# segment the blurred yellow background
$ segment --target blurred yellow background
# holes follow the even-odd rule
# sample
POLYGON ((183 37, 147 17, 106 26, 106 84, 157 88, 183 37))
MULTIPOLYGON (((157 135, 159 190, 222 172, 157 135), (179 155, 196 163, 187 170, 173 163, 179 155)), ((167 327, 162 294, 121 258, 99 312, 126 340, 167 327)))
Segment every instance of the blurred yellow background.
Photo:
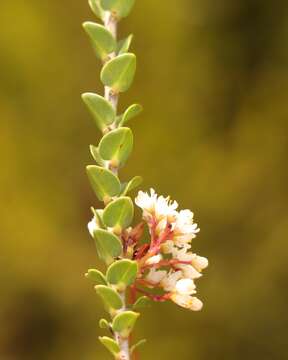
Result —
MULTIPOLYGON (((136 332, 137 338, 146 337, 149 342, 142 348, 141 359, 222 360, 287 359, 287 296, 288 210, 287 206, 288 104, 288 1, 248 0, 184 0, 172 1, 138 0, 133 13, 121 23, 121 36, 133 32, 135 36, 132 50, 138 55, 137 77, 133 88, 121 97, 120 110, 135 101, 144 104, 145 112, 131 124, 136 140, 134 153, 121 174, 122 180, 141 174, 145 180, 143 188, 155 187, 156 191, 176 199, 182 208, 192 208, 201 229, 200 235, 194 242, 194 251, 210 259, 210 266, 198 283, 199 297, 206 305, 201 313, 190 313, 172 304, 156 304, 144 311, 136 332)), ((92 163, 88 149, 90 143, 97 143, 99 135, 80 98, 80 93, 87 91, 103 92, 99 77, 100 66, 81 27, 82 21, 95 19, 85 0, 68 1, 2 0, 0 4, 0 127, 1 145, 0 274, 1 284, 0 307, 0 360, 76 360, 109 359, 109 355, 98 342, 98 320, 104 313, 91 285, 83 276, 88 267, 99 265, 93 243, 86 229, 91 205, 99 206, 86 178, 85 165, 92 163)))

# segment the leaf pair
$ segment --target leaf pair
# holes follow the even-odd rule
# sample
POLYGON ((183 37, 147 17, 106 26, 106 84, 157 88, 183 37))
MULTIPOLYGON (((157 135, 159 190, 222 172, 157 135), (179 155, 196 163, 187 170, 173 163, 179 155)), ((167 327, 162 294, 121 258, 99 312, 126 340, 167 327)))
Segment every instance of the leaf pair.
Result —
POLYGON ((122 18, 128 16, 135 2, 135 0, 89 0, 89 4, 92 10, 95 14, 98 17, 103 20, 104 20, 104 10, 112 12, 117 18, 122 18))
POLYGON ((134 207, 131 198, 127 197, 120 197, 115 200, 109 203, 104 210, 101 217, 101 221, 106 228, 112 228, 112 232, 105 229, 98 228, 94 230, 93 236, 95 241, 97 251, 100 258, 101 259, 108 264, 111 264, 114 260, 116 258, 122 255, 123 247, 121 239, 117 235, 121 234, 123 229, 127 228, 131 223, 133 219, 134 211, 134 207))

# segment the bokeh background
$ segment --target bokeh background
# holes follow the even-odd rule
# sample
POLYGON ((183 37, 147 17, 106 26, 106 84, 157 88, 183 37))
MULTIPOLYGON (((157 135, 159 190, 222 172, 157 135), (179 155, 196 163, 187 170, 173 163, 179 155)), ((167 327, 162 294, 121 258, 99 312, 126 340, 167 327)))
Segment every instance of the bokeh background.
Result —
MULTIPOLYGON (((121 110, 134 101, 144 104, 145 112, 132 124, 136 140, 135 151, 121 175, 124 180, 138 174, 145 176, 144 189, 154 186, 159 193, 169 194, 179 202, 182 208, 192 208, 202 232, 194 243, 194 250, 210 258, 210 267, 198 283, 199 295, 206 305, 201 313, 190 313, 171 304, 157 304, 146 310, 138 325, 137 337, 147 337, 149 341, 140 354, 143 359, 219 360, 268 359, 279 360, 288 358, 287 341, 288 317, 287 313, 288 193, 287 159, 288 153, 288 0, 184 0, 172 1, 138 0, 132 15, 121 23, 121 36, 132 32, 136 35, 133 47, 138 56, 138 71, 135 83, 131 90, 121 97, 121 110)), ((85 165, 92 163, 87 146, 98 141, 99 135, 80 99, 81 91, 103 91, 99 79, 100 66, 81 27, 81 21, 94 19, 85 0, 68 1, 2 0, 0 4, 0 135, 1 139, 0 214, 0 323, 0 360, 77 360, 108 359, 109 355, 98 343, 98 320, 104 313, 90 283, 82 276, 88 267, 99 265, 93 243, 85 229, 90 216, 89 206, 98 204, 89 186, 84 169, 85 165)))

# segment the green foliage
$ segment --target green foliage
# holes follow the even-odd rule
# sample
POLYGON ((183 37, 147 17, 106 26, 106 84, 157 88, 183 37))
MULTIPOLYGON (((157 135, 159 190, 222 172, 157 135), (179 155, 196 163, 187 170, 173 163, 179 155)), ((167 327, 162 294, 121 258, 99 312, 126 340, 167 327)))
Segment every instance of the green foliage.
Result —
POLYGON ((105 166, 105 162, 101 157, 99 153, 99 149, 95 146, 94 145, 90 145, 90 152, 93 158, 96 162, 99 165, 103 167, 105 166))
POLYGON ((92 187, 96 195, 100 201, 109 201, 113 196, 117 196, 120 192, 121 188, 121 184, 117 176, 114 175, 111 171, 101 167, 94 165, 88 165, 87 168, 87 174, 92 187))
POLYGON ((125 196, 127 193, 131 191, 137 187, 141 184, 143 180, 141 176, 136 176, 133 178, 127 183, 122 187, 121 196, 125 196))
POLYGON ((111 161, 112 165, 115 167, 121 167, 124 165, 132 151, 133 147, 133 135, 131 129, 123 127, 124 128, 119 128, 111 131, 102 138, 99 144, 99 153, 102 159, 111 161))
POLYGON ((143 340, 140 340, 135 344, 131 347, 130 354, 132 355, 135 351, 136 350, 141 346, 145 344, 147 341, 146 339, 141 339, 143 340))
POLYGON ((117 54, 120 55, 128 52, 130 48, 133 38, 133 34, 130 34, 129 36, 124 39, 119 41, 117 45, 117 54))
POLYGON ((112 263, 109 267, 106 274, 108 282, 112 285, 116 285, 118 290, 120 291, 124 291, 126 287, 134 283, 135 280, 138 272, 138 266, 137 262, 131 260, 125 259, 112 263))
POLYGON ((109 54, 115 51, 116 47, 116 41, 111 32, 107 30, 104 26, 93 22, 84 22, 83 27, 86 32, 87 33, 91 40, 97 56, 103 61, 107 60, 109 58, 109 54))
POLYGON ((126 338, 129 336, 140 314, 132 311, 124 311, 115 316, 112 323, 112 328, 115 332, 119 333, 121 337, 126 338))
POLYGON ((114 58, 107 62, 102 69, 101 74, 101 80, 104 85, 111 87, 114 93, 118 93, 127 91, 131 85, 133 81, 135 75, 136 69, 136 56, 131 53, 125 53, 114 58))
POLYGON ((95 285, 95 290, 102 300, 104 304, 106 309, 110 312, 114 313, 116 309, 117 310, 120 310, 123 305, 121 298, 117 292, 110 287, 103 285, 97 285, 96 287, 95 285))
POLYGON ((120 352, 120 348, 116 341, 114 339, 107 337, 99 337, 99 341, 103 344, 112 355, 117 356, 120 352))
POLYGON ((127 108, 127 109, 122 116, 120 122, 119 121, 119 126, 123 126, 124 125, 129 121, 138 115, 143 111, 143 107, 139 104, 134 104, 127 108))
POLYGON ((82 93, 82 98, 92 115, 96 125, 101 131, 105 131, 114 121, 116 117, 116 112, 111 103, 101 96, 97 94, 91 93, 82 93))
POLYGON ((100 229, 98 229, 94 231, 94 237, 97 250, 98 254, 99 257, 109 265, 113 262, 115 258, 119 257, 122 253, 122 245, 121 241, 117 236, 110 232, 106 230, 100 229))
POLYGON ((133 310, 137 310, 143 308, 149 307, 151 304, 151 300, 146 296, 141 296, 143 297, 139 297, 135 303, 133 305, 133 310))
POLYGON ((99 270, 95 269, 89 269, 85 275, 87 278, 91 280, 95 283, 101 285, 107 285, 107 282, 105 276, 99 270))
POLYGON ((108 227, 112 227, 116 233, 121 233, 122 230, 128 227, 131 223, 133 219, 134 211, 134 207, 131 198, 127 197, 119 197, 119 198, 109 203, 104 210, 103 215, 103 220, 104 224, 108 227))
MULTIPOLYGON (((90 39, 97 56, 104 64, 100 76, 102 82, 105 86, 105 97, 92 93, 83 93, 82 98, 92 115, 95 123, 103 134, 98 146, 90 145, 90 152, 97 165, 87 165, 87 174, 92 187, 99 200, 104 202, 104 209, 98 210, 92 208, 95 224, 95 228, 89 226, 89 230, 93 229, 93 235, 98 255, 108 266, 105 277, 99 270, 89 269, 85 276, 96 284, 95 289, 102 300, 106 309, 110 313, 112 320, 112 325, 105 318, 99 321, 100 328, 107 329, 117 334, 115 340, 108 337, 99 337, 100 341, 116 359, 120 358, 120 347, 121 341, 128 337, 134 326, 139 314, 133 311, 126 311, 125 297, 127 288, 135 282, 138 274, 138 265, 137 261, 122 258, 125 239, 122 233, 132 222, 134 214, 134 206, 131 198, 125 195, 143 182, 140 176, 133 177, 128 183, 121 184, 117 171, 126 163, 133 149, 133 134, 130 128, 123 126, 130 120, 136 116, 143 110, 139 104, 133 104, 121 115, 117 115, 116 111, 119 93, 127 91, 133 82, 136 70, 136 56, 128 52, 134 35, 130 35, 117 43, 113 34, 118 20, 128 15, 136 0, 89 0, 89 4, 95 15, 104 21, 105 26, 90 21, 83 23, 83 27, 90 39)), ((125 252, 125 257, 130 255, 125 252)))
POLYGON ((101 19, 102 21, 104 18, 104 11, 101 6, 100 4, 100 0, 88 0, 89 5, 91 9, 97 17, 101 19))
POLYGON ((105 319, 103 318, 99 320, 99 327, 102 329, 108 329, 108 330, 110 329, 110 325, 108 321, 105 319))
POLYGON ((118 18, 120 18, 128 16, 135 2, 135 0, 101 0, 101 5, 105 10, 113 12, 118 18))

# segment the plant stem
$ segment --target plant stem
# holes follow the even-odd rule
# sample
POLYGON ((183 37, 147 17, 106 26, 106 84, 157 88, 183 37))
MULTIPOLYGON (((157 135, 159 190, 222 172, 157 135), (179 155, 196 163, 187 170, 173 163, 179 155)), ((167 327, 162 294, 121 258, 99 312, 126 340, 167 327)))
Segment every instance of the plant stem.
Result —
MULTIPOLYGON (((108 31, 110 31, 113 36, 117 41, 117 20, 113 15, 111 12, 107 11, 106 13, 105 11, 104 25, 108 31)), ((105 86, 105 98, 111 103, 113 107, 117 110, 118 100, 118 94, 114 94, 111 88, 107 86, 105 86)), ((117 56, 115 55, 117 54, 114 53, 110 54, 110 59, 112 59, 117 56)))
MULTIPOLYGON (((120 352, 119 359, 116 360, 130 360, 129 339, 123 338, 117 333, 115 333, 114 336, 120 348, 120 352)), ((104 25, 108 31, 110 31, 117 41, 117 20, 111 12, 107 11, 105 14, 104 25)), ((118 98, 119 98, 118 94, 115 94, 109 86, 105 86, 105 99, 110 102, 113 107, 117 112, 118 98)), ((120 312, 126 311, 126 292, 121 292, 123 293, 119 293, 123 302, 123 306, 120 312)), ((117 56, 115 52, 109 55, 111 60, 117 56)), ((118 172, 118 168, 113 168, 113 172, 117 174, 118 172)))
MULTIPOLYGON (((116 359, 118 360, 130 360, 130 354, 129 343, 129 339, 127 338, 122 338, 119 333, 115 333, 114 335, 117 342, 120 348, 120 353, 119 358, 116 359)), ((123 292, 119 294, 122 300, 123 304, 123 306, 120 312, 122 311, 126 311, 126 292, 123 292)))

